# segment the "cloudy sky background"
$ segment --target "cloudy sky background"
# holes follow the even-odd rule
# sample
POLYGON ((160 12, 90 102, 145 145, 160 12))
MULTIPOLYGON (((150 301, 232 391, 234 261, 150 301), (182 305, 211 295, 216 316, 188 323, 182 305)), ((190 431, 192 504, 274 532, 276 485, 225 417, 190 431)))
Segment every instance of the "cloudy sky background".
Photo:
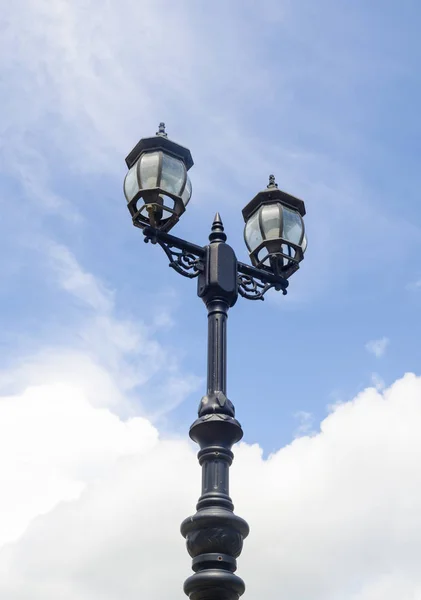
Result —
POLYGON ((124 0, 99 3, 92 0, 19 0, 2 8, 0 20, 0 197, 2 210, 0 316, 0 596, 10 600, 104 600, 183 597, 181 586, 191 566, 178 530, 180 521, 192 511, 200 488, 200 473, 187 432, 204 389, 206 319, 203 304, 195 297, 195 285, 169 270, 160 249, 143 243, 140 231, 132 227, 122 192, 126 155, 141 137, 154 134, 161 119, 166 122, 169 136, 193 151, 193 199, 174 233, 204 245, 215 210, 221 213, 230 240, 241 260, 247 260, 242 234, 241 208, 264 186, 273 171, 281 188, 306 200, 309 247, 303 266, 292 278, 288 297, 270 293, 265 303, 238 302, 229 319, 229 393, 245 431, 232 471, 232 494, 238 512, 252 528, 239 564, 249 599, 287 597, 293 600, 421 600, 421 484, 419 470, 421 451, 420 309, 421 305, 420 115, 420 8, 415 0, 258 1, 124 0))

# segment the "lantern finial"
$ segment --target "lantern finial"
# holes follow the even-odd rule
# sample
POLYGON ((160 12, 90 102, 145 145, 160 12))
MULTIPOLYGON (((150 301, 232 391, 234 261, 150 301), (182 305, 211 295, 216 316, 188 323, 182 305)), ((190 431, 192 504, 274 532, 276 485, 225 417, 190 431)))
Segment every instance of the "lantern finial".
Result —
POLYGON ((272 174, 270 175, 269 176, 269 183, 267 187, 268 188, 278 188, 278 186, 275 180, 275 176, 272 174))
POLYGON ((164 122, 160 122, 159 124, 159 128, 157 132, 156 131, 156 135, 159 135, 163 137, 167 137, 167 134, 165 130, 165 124, 164 122))

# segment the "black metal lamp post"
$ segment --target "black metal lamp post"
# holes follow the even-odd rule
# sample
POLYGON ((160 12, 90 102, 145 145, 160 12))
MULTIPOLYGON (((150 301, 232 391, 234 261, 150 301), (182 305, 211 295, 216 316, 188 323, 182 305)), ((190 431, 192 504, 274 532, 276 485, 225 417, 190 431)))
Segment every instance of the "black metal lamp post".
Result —
POLYGON ((162 122, 155 137, 141 139, 126 159, 129 171, 125 179, 124 190, 134 225, 143 229, 144 241, 160 245, 168 257, 170 266, 185 277, 198 278, 198 295, 205 303, 208 313, 208 359, 207 392, 200 402, 197 419, 190 428, 190 436, 200 447, 198 457, 202 470, 202 494, 196 506, 196 513, 183 521, 181 528, 192 562, 193 575, 185 581, 184 590, 191 600, 237 600, 245 591, 244 583, 235 573, 244 538, 250 533, 247 523, 233 512, 234 507, 229 494, 229 468, 233 459, 232 446, 243 437, 241 424, 236 420, 234 407, 226 394, 226 324, 229 309, 236 303, 238 295, 251 300, 262 299, 270 287, 287 294, 288 279, 299 267, 307 245, 302 218, 305 214, 304 202, 279 190, 272 175, 266 189, 258 194, 242 211, 246 223, 244 236, 254 267, 238 262, 234 251, 226 242, 227 237, 218 212, 213 222, 208 245, 201 247, 168 234, 183 213, 191 195, 191 186, 187 172, 194 163, 189 150, 169 140, 162 122))

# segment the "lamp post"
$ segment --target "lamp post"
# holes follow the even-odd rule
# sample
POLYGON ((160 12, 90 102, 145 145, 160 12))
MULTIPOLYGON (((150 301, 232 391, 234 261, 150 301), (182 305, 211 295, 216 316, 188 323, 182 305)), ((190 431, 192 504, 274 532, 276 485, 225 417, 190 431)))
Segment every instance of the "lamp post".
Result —
POLYGON ((189 435, 199 446, 198 460, 202 468, 202 493, 198 501, 195 514, 182 522, 181 528, 192 562, 193 575, 184 582, 184 590, 191 600, 238 600, 245 590, 244 582, 235 573, 244 538, 250 533, 247 522, 233 513, 234 507, 229 494, 229 469, 233 459, 232 446, 244 436, 240 423, 236 420, 234 405, 227 397, 226 335, 228 311, 236 303, 238 295, 251 300, 264 299, 264 294, 271 288, 287 293, 288 279, 299 267, 307 245, 303 220, 305 213, 304 202, 278 189, 274 176, 270 176, 267 188, 255 196, 242 211, 245 224, 244 236, 253 266, 239 262, 233 250, 226 242, 227 238, 219 213, 215 215, 207 245, 202 247, 168 234, 183 214, 190 199, 192 190, 187 171, 194 165, 190 151, 168 139, 162 122, 155 137, 141 139, 125 160, 129 170, 124 181, 124 190, 133 224, 143 230, 144 241, 160 245, 169 259, 169 266, 185 277, 198 279, 197 293, 206 305, 208 316, 208 349, 207 390, 199 405, 198 417, 191 426, 189 435))

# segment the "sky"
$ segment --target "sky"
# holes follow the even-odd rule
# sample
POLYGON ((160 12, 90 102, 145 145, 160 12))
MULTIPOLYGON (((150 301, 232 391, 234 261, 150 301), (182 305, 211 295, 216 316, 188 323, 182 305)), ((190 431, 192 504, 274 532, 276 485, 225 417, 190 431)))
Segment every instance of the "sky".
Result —
POLYGON ((248 262, 241 211, 274 173, 280 188, 305 200, 308 249, 300 270, 291 277, 288 295, 269 292, 264 303, 239 299, 228 320, 228 393, 244 430, 244 440, 235 448, 231 492, 237 511, 252 527, 238 565, 250 598, 304 600, 421 600, 421 526, 420 435, 421 418, 420 319, 421 298, 420 119, 421 8, 415 0, 319 0, 213 0, 106 0, 18 0, 2 7, 0 22, 0 193, 2 230, 0 248, 0 596, 12 600, 115 600, 183 598, 182 584, 191 569, 178 524, 191 513, 200 493, 200 471, 188 433, 206 384, 206 310, 196 295, 196 284, 171 270, 160 247, 144 244, 140 230, 133 228, 122 190, 126 156, 140 138, 153 135, 163 120, 170 138, 191 149, 193 196, 173 234, 205 246, 215 212, 220 211, 228 238, 240 261, 248 262))

